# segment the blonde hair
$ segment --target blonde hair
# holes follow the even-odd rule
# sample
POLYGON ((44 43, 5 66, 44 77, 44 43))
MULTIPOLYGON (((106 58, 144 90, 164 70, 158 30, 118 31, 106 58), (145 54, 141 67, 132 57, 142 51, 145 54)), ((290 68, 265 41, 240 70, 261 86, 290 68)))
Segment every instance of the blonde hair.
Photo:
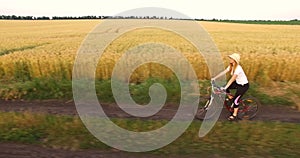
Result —
POLYGON ((233 75, 238 65, 236 61, 233 62, 236 64, 232 64, 230 63, 229 67, 230 65, 229 71, 231 75, 233 75))

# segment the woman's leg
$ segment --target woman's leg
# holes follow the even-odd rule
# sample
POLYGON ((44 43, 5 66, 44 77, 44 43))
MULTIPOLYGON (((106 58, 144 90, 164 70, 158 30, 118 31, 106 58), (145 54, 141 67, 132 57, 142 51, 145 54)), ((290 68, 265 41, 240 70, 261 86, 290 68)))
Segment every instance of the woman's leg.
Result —
POLYGON ((238 85, 237 91, 233 99, 233 104, 234 104, 233 106, 234 110, 232 115, 235 117, 237 116, 239 104, 240 100, 242 97, 246 92, 249 88, 249 84, 245 84, 247 85, 238 85))
MULTIPOLYGON (((237 89, 238 88, 238 84, 235 82, 234 82, 226 89, 226 93, 230 93, 230 90, 233 89, 237 89)), ((232 96, 228 96, 229 99, 232 99, 232 96)))
POLYGON ((234 81, 226 90, 227 93, 230 93, 230 90, 233 89, 237 89, 238 88, 238 84, 234 81))

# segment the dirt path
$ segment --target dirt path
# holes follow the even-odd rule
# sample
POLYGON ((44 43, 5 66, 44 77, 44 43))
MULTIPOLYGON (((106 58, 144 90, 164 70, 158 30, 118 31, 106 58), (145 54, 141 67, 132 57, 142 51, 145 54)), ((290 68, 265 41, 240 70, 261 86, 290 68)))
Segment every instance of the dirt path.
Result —
MULTIPOLYGON (((41 101, 6 101, 0 100, 0 111, 8 112, 9 111, 21 112, 28 111, 35 113, 44 113, 58 115, 78 115, 76 109, 74 102, 70 101, 59 101, 55 100, 41 101)), ((278 121, 287 122, 300 123, 300 112, 294 109, 288 107, 284 107, 268 106, 265 105, 260 107, 256 117, 252 120, 273 121, 278 121)), ((109 117, 122 118, 134 118, 126 113, 115 104, 103 104, 102 106, 104 110, 109 117)), ((146 119, 163 119, 170 120, 175 114, 177 110, 177 106, 169 104, 165 106, 156 114, 146 119)), ((223 110, 223 112, 219 119, 222 120, 227 116, 227 111, 223 110)))
MULTIPOLYGON (((40 158, 45 157, 49 158, 51 157, 55 158, 74 157, 79 158, 83 157, 96 158, 127 158, 125 157, 136 158, 134 157, 142 158, 146 157, 151 158, 167 157, 163 156, 148 154, 144 154, 130 153, 112 150, 108 151, 90 150, 71 151, 59 149, 54 149, 42 147, 43 146, 12 143, 0 143, 0 158, 35 158, 39 157, 40 158)), ((0 111, 8 112, 11 111, 18 112, 22 112, 29 111, 35 113, 44 113, 58 115, 78 115, 75 108, 74 102, 70 101, 69 102, 53 100, 43 101, 6 101, 0 100, 0 111)), ((253 120, 272 121, 291 122, 296 123, 300 123, 300 112, 294 109, 286 107, 281 107, 261 106, 257 115, 253 120)), ((156 114, 146 119, 165 119, 169 120, 173 117, 176 112, 177 108, 175 105, 166 105, 156 114)), ((114 104, 105 104, 101 106, 105 109, 104 110, 109 117, 126 118, 131 118, 133 117, 124 112, 118 107, 114 104)), ((222 114, 219 119, 224 121, 228 113, 223 110, 222 114)), ((212 157, 218 157, 220 156, 214 155, 209 156, 212 157)), ((194 156, 188 155, 189 158, 194 156)))

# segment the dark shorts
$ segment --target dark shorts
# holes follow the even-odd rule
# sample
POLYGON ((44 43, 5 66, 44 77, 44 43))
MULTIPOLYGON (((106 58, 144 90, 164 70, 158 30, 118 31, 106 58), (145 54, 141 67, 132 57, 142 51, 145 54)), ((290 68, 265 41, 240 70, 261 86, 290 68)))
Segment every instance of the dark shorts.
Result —
POLYGON ((247 91, 249 88, 249 83, 242 85, 236 83, 236 81, 232 83, 226 90, 227 93, 231 92, 230 91, 230 89, 236 89, 236 92, 233 99, 234 107, 234 108, 238 108, 239 104, 239 102, 242 97, 247 91))

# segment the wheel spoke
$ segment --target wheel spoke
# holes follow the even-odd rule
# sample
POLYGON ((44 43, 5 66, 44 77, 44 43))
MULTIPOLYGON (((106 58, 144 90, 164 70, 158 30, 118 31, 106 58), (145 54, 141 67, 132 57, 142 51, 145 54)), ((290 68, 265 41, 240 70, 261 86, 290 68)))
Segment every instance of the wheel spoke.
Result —
POLYGON ((249 98, 243 99, 241 108, 239 112, 239 118, 242 119, 251 119, 255 117, 258 110, 258 107, 260 104, 256 98, 252 97, 247 97, 249 98))

